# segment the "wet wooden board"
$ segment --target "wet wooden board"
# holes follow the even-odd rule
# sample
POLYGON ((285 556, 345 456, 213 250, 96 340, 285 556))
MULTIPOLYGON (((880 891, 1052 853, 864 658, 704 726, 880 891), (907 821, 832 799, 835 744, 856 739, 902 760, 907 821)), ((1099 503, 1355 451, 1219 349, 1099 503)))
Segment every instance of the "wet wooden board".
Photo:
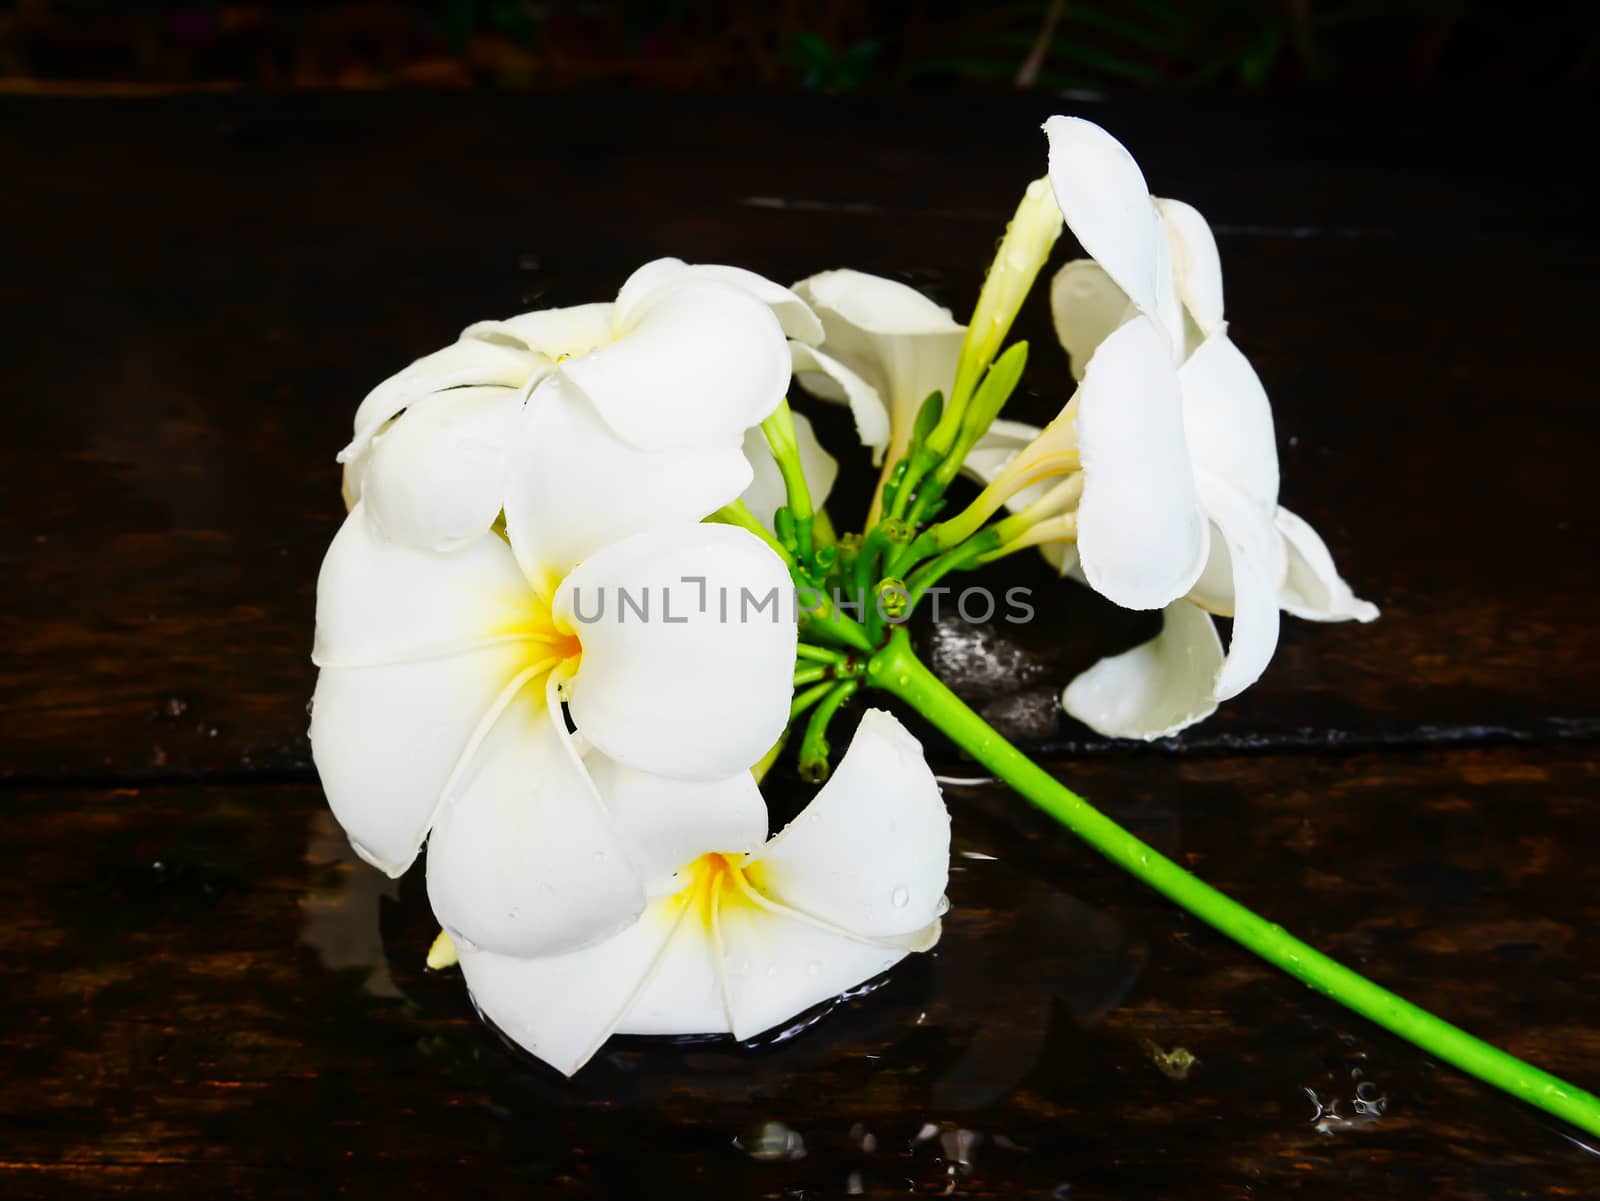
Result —
MULTIPOLYGON (((8 267, 0 286, 13 431, 0 448, 0 558, 11 581, 0 629, 10 654, 0 693, 9 726, 0 773, 19 778, 146 779, 205 772, 303 774, 315 568, 340 517, 334 456, 365 388, 477 317, 609 296, 634 264, 656 254, 737 261, 785 280, 844 263, 909 279, 960 310, 971 304, 990 247, 1026 178, 1042 169, 1041 102, 719 105, 704 99, 653 109, 532 98, 185 99, 136 105, 11 100, 0 104, 0 134, 27 168, 0 195, 8 267)), ((1600 274, 1600 250, 1561 184, 1574 169, 1530 133, 1510 138, 1511 115, 1324 108, 1174 112, 1144 105, 1085 109, 1126 135, 1158 187, 1197 201, 1220 227, 1233 329, 1275 396, 1286 503, 1321 529, 1350 579, 1386 610, 1375 627, 1287 627, 1267 679, 1180 742, 1185 747, 1372 745, 1592 738, 1600 712, 1593 588, 1587 308, 1600 274), (1495 134, 1498 156, 1463 157, 1471 138, 1495 134)), ((994 584, 1035 588, 1041 619, 1028 627, 946 631, 941 665, 1011 733, 1046 752, 1101 752, 1107 743, 1057 714, 1053 699, 1079 669, 1146 636, 1150 618, 1118 614, 1030 562, 993 569, 994 584)), ((1041 305, 1023 319, 1039 370, 1016 415, 1045 420, 1069 387, 1041 305)), ((823 432, 853 462, 850 424, 832 412, 823 432)), ((841 522, 861 510, 859 495, 839 501, 841 522)))
MULTIPOLYGON (((1109 868, 997 786, 949 786, 957 848, 946 937, 935 955, 906 961, 872 992, 841 1004, 801 1036, 748 1048, 617 1040, 572 1083, 514 1057, 472 1014, 457 974, 421 970, 432 929, 417 869, 397 886, 354 860, 312 786, 21 789, 7 804, 3 836, 27 872, 0 880, 0 1040, 6 1065, 0 1195, 63 1199, 126 1189, 142 1195, 350 1195, 741 1196, 956 1194, 981 1197, 1426 1197, 1443 1199, 1588 1196, 1600 1189, 1600 1160, 1534 1113, 1420 1055, 1262 965, 1109 868)), ((1589 1027, 1600 899, 1576 886, 1600 830, 1600 771, 1581 753, 1510 748, 1314 757, 1118 760, 1055 767, 1156 845, 1316 944, 1516 1052, 1584 1083, 1600 1083, 1600 1034, 1589 1027)))

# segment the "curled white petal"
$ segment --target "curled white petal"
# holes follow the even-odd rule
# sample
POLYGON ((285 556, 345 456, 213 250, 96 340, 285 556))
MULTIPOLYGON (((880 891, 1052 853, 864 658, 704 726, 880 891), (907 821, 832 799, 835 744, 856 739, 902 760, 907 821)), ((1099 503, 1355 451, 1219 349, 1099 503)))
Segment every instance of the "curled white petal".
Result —
POLYGON ((906 948, 853 940, 793 917, 747 907, 731 907, 721 916, 718 929, 724 953, 724 984, 734 1037, 748 1039, 894 966, 909 953, 906 948))
POLYGON ((1255 370, 1223 331, 1210 336, 1185 362, 1180 370, 1185 436, 1196 469, 1217 475, 1245 493, 1269 519, 1276 506, 1279 484, 1279 467, 1271 405, 1255 370))
POLYGON ((1082 380, 1093 353, 1108 336, 1139 311, 1101 265, 1091 260, 1082 259, 1067 262, 1052 280, 1050 295, 1054 326, 1059 342, 1068 353, 1071 372, 1075 379, 1082 380))
POLYGON ((532 311, 506 319, 477 322, 462 332, 462 338, 527 349, 538 353, 550 367, 558 360, 580 356, 610 342, 613 337, 613 305, 607 302, 532 311))
POLYGON ((374 437, 367 451, 352 462, 366 461, 361 487, 369 520, 388 538, 433 550, 450 550, 487 533, 501 509, 505 490, 508 439, 521 403, 518 390, 507 388, 464 387, 428 395, 414 402, 400 419, 374 437))
MULTIPOLYGON (((732 1028, 722 982, 722 956, 708 911, 678 894, 673 900, 687 907, 673 935, 617 1028, 617 1033, 652 1035, 706 1034, 728 1033, 732 1028)), ((653 903, 664 908, 670 902, 660 901, 653 903)))
POLYGON ((355 437, 337 456, 342 463, 357 455, 369 440, 389 419, 421 398, 437 391, 466 386, 520 387, 547 360, 525 347, 475 339, 464 339, 417 360, 373 389, 358 407, 354 422, 355 437))
POLYGON ((581 734, 608 756, 639 769, 687 779, 716 780, 752 766, 772 746, 787 724, 797 632, 792 584, 782 561, 754 535, 731 526, 705 524, 646 531, 590 556, 560 586, 555 617, 582 640, 582 663, 570 687, 570 710, 581 734))
POLYGON ((1241 490, 1218 477, 1202 472, 1197 479, 1204 504, 1226 545, 1232 574, 1232 629, 1227 657, 1216 684, 1217 700, 1228 700, 1259 679, 1274 653, 1279 636, 1278 571, 1282 552, 1279 538, 1270 520, 1241 490))
POLYGON ((686 909, 683 903, 664 899, 648 906, 639 920, 610 939, 564 955, 519 958, 463 947, 460 962, 469 990, 479 1011, 509 1038, 565 1075, 572 1075, 588 1061, 614 1031, 645 986, 686 909))
POLYGON ((1287 564, 1279 598, 1283 610, 1303 619, 1328 622, 1350 620, 1369 622, 1380 616, 1377 606, 1355 596, 1349 584, 1339 575, 1326 544, 1309 524, 1286 509, 1278 508, 1274 523, 1286 546, 1287 564))
MULTIPOLYGON (((878 394, 888 408, 890 435, 885 445, 891 461, 907 444, 916 411, 932 391, 949 392, 966 330, 946 309, 904 284, 853 270, 833 270, 810 277, 794 285, 794 291, 811 306, 821 320, 825 333, 823 348, 827 357, 841 364, 878 394)), ((878 450, 879 423, 870 416, 863 420, 865 404, 850 396, 864 442, 878 450)), ((823 374, 833 376, 825 362, 817 361, 823 374)), ((837 378, 840 387, 849 395, 848 382, 837 378)), ((815 375, 802 374, 802 383, 815 375)))
POLYGON ((801 814, 753 858, 750 871, 759 888, 778 902, 858 935, 880 939, 924 929, 940 913, 948 877, 950 822, 937 782, 926 763, 920 743, 893 716, 873 708, 865 713, 846 754, 822 789, 801 814))
POLYGON ((584 758, 586 769, 651 896, 665 895, 676 889, 674 877, 684 866, 706 852, 740 855, 754 852, 766 840, 768 816, 759 788, 748 769, 720 779, 704 781, 676 779, 630 768, 593 749, 584 758))
POLYGON ((1080 118, 1054 116, 1044 126, 1049 146, 1049 179, 1066 224, 1084 248, 1140 311, 1153 319, 1164 332, 1174 353, 1181 349, 1183 329, 1168 238, 1139 166, 1124 146, 1098 125, 1080 118))
POLYGON ((791 341, 792 364, 797 380, 806 390, 823 399, 847 405, 851 409, 862 444, 872 449, 874 465, 880 463, 891 438, 891 418, 888 400, 872 385, 841 362, 817 348, 791 341))
POLYGON ((558 370, 587 396, 617 436, 643 450, 739 443, 744 431, 770 414, 784 396, 790 377, 790 352, 778 320, 766 306, 739 287, 712 279, 683 276, 635 295, 625 288, 613 315, 613 341, 561 364, 558 370))
POLYGON ((1179 299, 1203 336, 1209 337, 1224 327, 1223 284, 1219 253, 1209 224, 1197 210, 1182 201, 1156 197, 1155 202, 1167 234, 1179 299))
MULTIPOLYGON (((751 483, 741 497, 752 512, 768 529, 772 529, 775 511, 787 502, 786 485, 761 427, 754 427, 745 434, 743 449, 752 471, 751 483)), ((799 458, 813 506, 818 509, 826 502, 838 474, 838 462, 819 443, 810 419, 796 412, 793 417, 797 437, 799 458)))
POLYGON ((625 306, 634 303, 647 292, 679 278, 699 278, 715 280, 736 286, 764 304, 771 310, 788 338, 809 344, 819 343, 824 335, 820 322, 808 304, 792 290, 747 269, 719 264, 688 264, 679 259, 669 257, 655 260, 636 270, 624 286, 619 302, 625 306))
POLYGON ((652 527, 696 522, 738 497, 749 485, 753 471, 738 445, 725 443, 647 451, 622 440, 571 383, 558 374, 544 381, 532 394, 514 430, 511 472, 504 499, 508 539, 529 579, 543 592, 598 549, 652 527))
POLYGON ((455 942, 509 955, 542 956, 573 950, 614 935, 641 913, 646 900, 634 865, 584 767, 568 746, 560 712, 548 712, 539 682, 531 681, 498 716, 437 814, 428 851, 428 892, 434 914, 455 942))
POLYGON ((1156 609, 1185 594, 1204 568, 1209 542, 1208 526, 1198 498, 1184 434, 1178 372, 1165 351, 1163 336, 1151 320, 1141 317, 1127 323, 1107 338, 1093 358, 1078 394, 1077 432, 1085 483, 1078 514, 1078 551, 1086 579, 1094 589, 1125 608, 1156 609))
POLYGON ((1097 732, 1110 737, 1151 740, 1171 735, 1211 715, 1217 709, 1216 682, 1223 665, 1224 651, 1211 616, 1196 606, 1180 599, 1164 608, 1162 632, 1150 641, 1121 654, 1107 657, 1074 679, 1061 698, 1064 711, 1097 732))

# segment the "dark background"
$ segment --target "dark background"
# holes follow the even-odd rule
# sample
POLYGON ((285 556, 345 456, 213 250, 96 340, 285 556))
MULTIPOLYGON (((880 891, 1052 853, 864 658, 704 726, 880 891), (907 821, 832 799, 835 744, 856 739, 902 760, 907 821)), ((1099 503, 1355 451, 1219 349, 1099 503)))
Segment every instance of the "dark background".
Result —
POLYGON ((596 0, 586 3, 528 0, 290 0, 256 3, 158 3, 151 0, 15 0, 0 6, 0 86, 14 90, 138 90, 176 86, 354 88, 401 86, 547 88, 579 85, 862 89, 1041 88, 1214 88, 1249 92, 1314 87, 1568 91, 1593 88, 1600 55, 1600 6, 1590 3, 1515 4, 1449 0, 1049 0, 991 4, 942 0, 902 3, 797 0, 759 4, 728 0, 596 0))

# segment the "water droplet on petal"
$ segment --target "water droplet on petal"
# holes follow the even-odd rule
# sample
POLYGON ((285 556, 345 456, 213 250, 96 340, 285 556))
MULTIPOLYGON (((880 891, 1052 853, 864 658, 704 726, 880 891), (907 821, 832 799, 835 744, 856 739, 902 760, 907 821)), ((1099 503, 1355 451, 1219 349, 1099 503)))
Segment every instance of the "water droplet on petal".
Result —
POLYGON ((814 977, 820 973, 821 968, 821 964, 819 960, 812 960, 807 963, 806 970, 808 975, 814 977))
POLYGON ((903 886, 898 886, 894 890, 891 896, 892 904, 897 908, 903 908, 908 905, 910 898, 909 890, 903 886))

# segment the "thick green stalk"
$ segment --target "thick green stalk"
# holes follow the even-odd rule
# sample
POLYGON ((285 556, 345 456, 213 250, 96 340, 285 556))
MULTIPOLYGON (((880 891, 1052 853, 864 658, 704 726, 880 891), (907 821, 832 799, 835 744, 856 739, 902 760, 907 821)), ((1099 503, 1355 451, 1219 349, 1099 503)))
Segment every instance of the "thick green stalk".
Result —
POLYGON ((1592 1134, 1600 1135, 1600 1098, 1505 1053, 1364 978, 1217 891, 1107 818, 1013 747, 957 697, 915 657, 906 631, 901 627, 868 666, 868 684, 900 697, 1023 797, 1078 835, 1105 857, 1219 931, 1303 983, 1450 1064, 1592 1134))

